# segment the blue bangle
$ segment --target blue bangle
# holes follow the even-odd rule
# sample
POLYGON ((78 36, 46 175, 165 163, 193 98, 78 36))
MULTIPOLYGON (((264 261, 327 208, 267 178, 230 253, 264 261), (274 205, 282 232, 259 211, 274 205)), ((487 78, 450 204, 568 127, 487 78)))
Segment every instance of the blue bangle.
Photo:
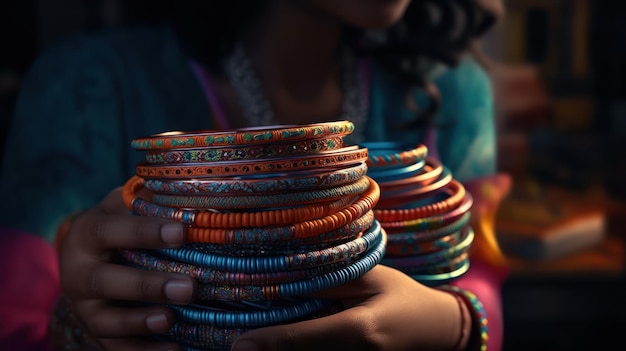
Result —
POLYGON ((406 166, 386 167, 381 169, 373 168, 369 168, 367 174, 369 176, 379 183, 383 183, 412 177, 418 175, 423 172, 423 169, 425 165, 425 161, 422 161, 406 166))

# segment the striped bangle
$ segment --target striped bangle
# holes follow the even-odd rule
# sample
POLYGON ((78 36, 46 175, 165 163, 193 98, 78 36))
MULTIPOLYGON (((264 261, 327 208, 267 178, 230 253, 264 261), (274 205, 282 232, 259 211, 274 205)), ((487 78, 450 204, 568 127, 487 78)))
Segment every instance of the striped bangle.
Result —
POLYGON ((351 134, 354 130, 354 124, 348 120, 304 125, 283 125, 264 127, 246 128, 229 131, 202 131, 190 133, 186 132, 168 132, 135 139, 131 142, 131 146, 138 150, 157 150, 181 148, 193 148, 250 144, 287 142, 337 136, 345 136, 351 134))
POLYGON ((486 351, 488 344, 488 323, 487 314, 483 304, 482 303, 473 292, 453 285, 442 285, 439 289, 455 294, 463 299, 463 300, 469 308, 472 315, 472 334, 468 342, 467 350, 478 351, 486 351))
POLYGON ((360 145, 367 148, 370 152, 367 162, 368 166, 372 168, 393 166, 402 165, 409 165, 421 162, 427 157, 427 147, 422 144, 415 146, 394 142, 368 142, 360 145))
POLYGON ((323 152, 332 151, 343 147, 343 137, 332 137, 309 140, 303 140, 290 143, 264 144, 252 145, 246 144, 239 146, 190 149, 156 150, 146 152, 146 163, 152 164, 186 163, 205 162, 237 161, 270 158, 278 158, 295 156, 299 155, 316 154, 323 152))

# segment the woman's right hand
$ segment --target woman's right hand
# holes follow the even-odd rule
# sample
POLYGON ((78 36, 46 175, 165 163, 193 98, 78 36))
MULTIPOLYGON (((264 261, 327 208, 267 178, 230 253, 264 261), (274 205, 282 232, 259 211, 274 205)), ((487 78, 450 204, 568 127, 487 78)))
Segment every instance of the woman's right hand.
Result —
POLYGON ((132 216, 122 202, 121 189, 115 189, 99 205, 77 217, 72 223, 63 243, 60 259, 60 273, 63 292, 71 300, 72 311, 89 334, 99 342, 105 349, 118 351, 133 350, 181 350, 177 343, 158 343, 145 340, 144 336, 164 333, 172 327, 175 317, 172 311, 161 304, 189 304, 193 298, 196 287, 193 278, 180 274, 148 271, 116 264, 116 248, 135 248, 148 249, 181 247, 186 237, 184 224, 151 217, 132 216))

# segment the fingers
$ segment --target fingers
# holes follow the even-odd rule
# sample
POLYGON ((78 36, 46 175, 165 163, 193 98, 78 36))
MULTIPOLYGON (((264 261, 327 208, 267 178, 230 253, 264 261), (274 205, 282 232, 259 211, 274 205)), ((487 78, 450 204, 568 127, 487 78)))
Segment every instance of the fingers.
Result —
POLYGON ((366 307, 355 307, 329 316, 291 324, 257 329, 251 331, 238 338, 232 347, 232 351, 279 351, 296 350, 300 351, 317 350, 331 351, 336 350, 370 350, 377 349, 377 334, 366 307))
POLYGON ((146 351, 178 351, 183 350, 181 346, 175 343, 170 342, 164 343, 166 342, 153 342, 137 339, 101 339, 100 342, 107 350, 116 351, 135 351, 139 350, 146 351))
POLYGON ((196 283, 191 277, 181 274, 149 271, 110 263, 99 263, 94 265, 74 270, 71 280, 63 281, 64 286, 69 285, 67 290, 81 297, 94 298, 102 298, 110 300, 139 301, 172 304, 187 304, 192 301, 196 288, 196 283), (80 282, 78 286, 75 282, 80 282))
POLYGON ((161 306, 146 306, 127 308, 129 307, 115 306, 100 300, 89 300, 74 304, 74 310, 77 315, 89 315, 88 319, 81 319, 83 323, 94 337, 99 338, 119 338, 133 336, 140 336, 156 334, 164 334, 173 326, 175 319, 173 312, 168 308, 161 306))

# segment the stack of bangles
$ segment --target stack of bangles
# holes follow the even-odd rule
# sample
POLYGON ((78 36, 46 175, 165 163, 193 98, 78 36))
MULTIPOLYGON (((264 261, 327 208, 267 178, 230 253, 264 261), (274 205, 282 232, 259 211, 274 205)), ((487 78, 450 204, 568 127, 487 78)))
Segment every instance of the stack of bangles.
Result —
POLYGON ((198 281, 199 290, 195 305, 171 306, 179 320, 165 337, 178 341, 187 350, 228 350, 239 335, 251 329, 309 319, 337 312, 341 308, 332 301, 305 297, 312 293, 354 280, 372 269, 384 257, 387 237, 373 210, 380 197, 380 187, 367 173, 368 149, 360 146, 344 146, 343 137, 351 133, 354 127, 349 120, 298 126, 278 126, 222 131, 164 133, 133 140, 132 147, 146 152, 146 161, 137 165, 136 174, 128 180, 123 189, 123 201, 135 215, 159 217, 187 224, 187 242, 182 248, 150 250, 120 249, 127 264, 149 270, 187 274, 198 281))
POLYGON ((368 150, 368 175, 377 182, 381 190, 381 196, 374 210, 375 217, 388 235, 386 253, 382 263, 402 271, 424 284, 448 291, 464 301, 473 315, 474 337, 470 339, 471 349, 485 350, 487 343, 487 319, 481 304, 473 293, 450 285, 468 271, 470 265, 469 254, 475 233, 469 223, 473 198, 460 182, 455 179, 449 169, 435 158, 429 157, 426 145, 409 145, 393 142, 373 142, 360 144, 368 150))

